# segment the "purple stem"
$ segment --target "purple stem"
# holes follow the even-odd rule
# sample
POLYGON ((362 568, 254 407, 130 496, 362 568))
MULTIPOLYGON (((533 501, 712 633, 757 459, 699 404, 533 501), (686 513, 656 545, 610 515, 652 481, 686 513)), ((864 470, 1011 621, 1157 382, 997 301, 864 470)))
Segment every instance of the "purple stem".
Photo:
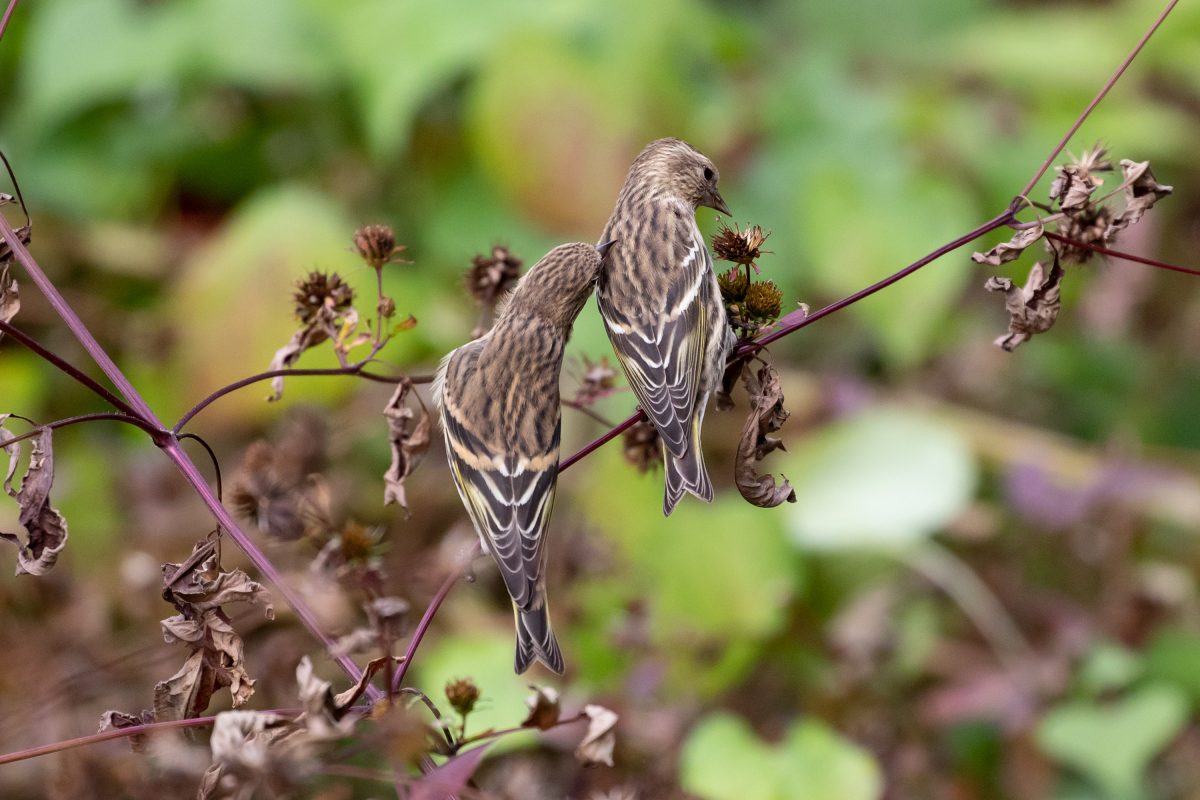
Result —
MULTIPOLYGON (((270 560, 241 529, 216 497, 194 463, 181 448, 174 434, 157 438, 155 443, 176 465, 212 513, 263 576, 274 586, 314 637, 320 641, 332 657, 333 642, 322 630, 315 615, 302 598, 288 587, 270 560)), ((127 401, 133 414, 148 425, 162 430, 162 424, 144 400, 100 345, 39 266, 5 218, 0 214, 0 233, 9 244, 14 254, 51 305, 127 401)), ((363 674, 351 658, 344 655, 334 659, 356 683, 363 674)), ((383 695, 376 687, 368 687, 368 691, 374 700, 383 695)))
POLYGON ((1114 250, 1093 244, 1076 240, 1056 233, 1047 231, 1045 237, 1078 248, 1090 250, 1110 257, 1195 276, 1200 276, 1200 270, 1194 269, 1114 250))
POLYGON ((0 40, 2 40, 14 11, 18 3, 18 0, 9 0, 9 2, 5 12, 2 18, 0 18, 0 40))

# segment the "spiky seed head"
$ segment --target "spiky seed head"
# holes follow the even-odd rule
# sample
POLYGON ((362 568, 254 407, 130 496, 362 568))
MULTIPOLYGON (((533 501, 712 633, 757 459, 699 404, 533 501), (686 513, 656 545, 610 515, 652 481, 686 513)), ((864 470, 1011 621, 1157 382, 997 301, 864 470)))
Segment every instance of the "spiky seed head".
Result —
POLYGON ((746 293, 745 302, 745 309, 750 317, 759 322, 769 322, 775 320, 781 314, 782 292, 773 281, 762 281, 751 284, 746 293))
POLYGON ((329 309, 335 312, 341 312, 350 309, 354 299, 354 290, 336 273, 324 273, 312 270, 305 279, 297 282, 293 297, 295 304, 295 315, 302 322, 306 324, 312 321, 322 309, 329 309))
POLYGON ((738 303, 744 299, 749 285, 749 277, 741 266, 736 266, 718 276, 718 284, 724 300, 728 303, 738 303))

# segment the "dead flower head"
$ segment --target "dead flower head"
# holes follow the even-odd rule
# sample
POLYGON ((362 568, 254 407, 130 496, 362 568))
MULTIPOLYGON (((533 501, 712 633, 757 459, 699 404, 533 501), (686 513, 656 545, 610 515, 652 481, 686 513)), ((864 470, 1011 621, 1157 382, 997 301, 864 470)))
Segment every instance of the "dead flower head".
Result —
POLYGON ((472 260, 472 266, 466 276, 467 290, 478 304, 488 309, 493 309, 503 293, 513 286, 520 276, 522 261, 514 255, 504 246, 497 245, 492 248, 490 257, 477 254, 472 260))
POLYGON ((398 257, 407 249, 404 245, 397 245, 393 231, 389 226, 380 224, 361 226, 354 234, 354 244, 356 252, 369 266, 378 271, 387 263, 412 263, 398 257))
POLYGON ((297 282, 293 297, 295 304, 295 315, 302 323, 309 324, 316 318, 321 311, 327 309, 333 312, 342 312, 351 308, 354 298, 354 290, 336 273, 324 273, 312 270, 305 279, 297 282))
POLYGON ((722 223, 720 230, 714 236, 712 242, 714 252, 718 258, 740 265, 753 268, 757 274, 759 270, 755 262, 765 252, 760 249, 771 233, 764 233, 759 225, 748 226, 743 232, 736 224, 732 230, 722 223))
POLYGON ((445 687, 445 694, 451 706, 461 716, 466 716, 473 710, 481 695, 479 687, 469 678, 449 681, 445 687))
POLYGON ((623 437, 624 453, 626 460, 643 473, 662 465, 662 448, 657 430, 647 421, 641 420, 626 431, 623 437))
POLYGON ((781 312, 782 292, 772 280, 752 283, 745 294, 745 310, 749 317, 757 323, 769 323, 778 318, 781 312))
POLYGON ((750 283, 749 276, 740 267, 736 266, 718 276, 718 283, 722 296, 726 303, 739 303, 744 299, 750 283))

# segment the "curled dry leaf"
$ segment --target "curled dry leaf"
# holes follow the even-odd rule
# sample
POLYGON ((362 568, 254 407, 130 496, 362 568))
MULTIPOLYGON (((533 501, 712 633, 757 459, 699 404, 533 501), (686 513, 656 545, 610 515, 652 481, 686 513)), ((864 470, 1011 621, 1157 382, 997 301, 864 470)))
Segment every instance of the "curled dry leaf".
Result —
POLYGON ((547 730, 553 727, 559 722, 561 714, 559 692, 551 687, 542 687, 531 685, 533 693, 526 699, 526 703, 530 710, 526 719, 521 723, 522 727, 529 727, 547 730))
POLYGON ((575 756, 585 765, 603 764, 613 766, 613 753, 615 746, 615 727, 619 719, 616 713, 600 705, 590 704, 585 706, 584 713, 589 719, 588 731, 576 749, 575 756))
MULTIPOLYGON (((11 276, 9 267, 7 263, 0 263, 0 321, 9 322, 16 316, 20 309, 19 287, 15 278, 11 276)), ((4 335, 0 333, 0 339, 4 335)))
MULTIPOLYGON (((19 491, 14 490, 12 483, 16 471, 19 452, 19 443, 4 447, 9 461, 5 476, 4 489, 19 504, 18 521, 26 528, 27 536, 24 544, 17 534, 0 532, 0 539, 12 542, 18 549, 18 562, 15 574, 44 575, 54 566, 68 539, 67 525, 62 515, 50 505, 49 495, 54 479, 54 467, 51 429, 45 428, 31 440, 29 463, 19 491)), ((0 415, 0 438, 10 438, 3 424, 10 415, 0 415)))
POLYGON ((1090 203, 1092 193, 1104 182, 1094 174, 1100 172, 1108 172, 1112 170, 1111 162, 1106 159, 1107 152, 1104 147, 1097 145, 1083 152, 1082 156, 1072 163, 1056 167, 1057 176, 1051 185, 1049 193, 1050 199, 1058 202, 1060 207, 1065 211, 1082 208, 1090 203))
POLYGON ((747 368, 744 377, 751 402, 751 411, 744 426, 737 450, 735 466, 735 482, 742 496, 753 505, 765 508, 775 507, 785 502, 796 502, 796 495, 786 478, 779 485, 771 474, 758 474, 756 465, 775 449, 784 449, 782 441, 769 435, 780 428, 789 416, 783 405, 784 399, 778 375, 772 366, 765 363, 754 377, 747 368))
POLYGON ((420 456, 429 448, 431 424, 428 412, 422 404, 417 411, 404 402, 412 387, 411 382, 403 381, 397 387, 383 412, 387 421, 393 461, 384 475, 385 485, 384 504, 396 503, 408 511, 405 481, 415 468, 420 456))
POLYGON ((309 766, 297 750, 273 746, 295 731, 287 718, 270 712, 248 711, 225 711, 216 716, 210 740, 213 763, 204 774, 197 794, 198 800, 250 800, 260 786, 269 786, 268 796, 279 796, 280 788, 290 788, 298 775, 309 766))
POLYGON ((1134 224, 1160 199, 1173 193, 1173 187, 1161 184, 1155 180, 1148 161, 1136 162, 1123 158, 1120 163, 1124 174, 1124 181, 1127 185, 1125 193, 1126 199, 1126 206, 1113 220, 1107 228, 1106 237, 1110 237, 1114 234, 1134 224))
POLYGON ((1025 285, 1018 289, 1009 278, 992 276, 984 285, 985 290, 1004 292, 1006 309, 1010 317, 1008 333, 996 339, 995 344, 1010 353, 1034 335, 1049 330, 1055 322, 1060 309, 1060 289, 1063 271, 1056 258, 1049 270, 1042 262, 1036 262, 1031 269, 1025 285))
MULTIPOLYGON (((198 562, 163 565, 164 597, 181 612, 161 621, 165 641, 185 643, 191 651, 189 657, 172 677, 158 683, 154 691, 154 707, 157 720, 181 719, 197 716, 206 709, 214 692, 221 687, 229 687, 235 708, 244 705, 253 694, 255 682, 246 671, 242 639, 233 628, 221 606, 227 603, 246 602, 262 605, 268 618, 274 617, 265 587, 250 579, 242 570, 219 572, 216 555, 211 552, 198 562)), ((209 544, 202 541, 194 552, 209 550, 209 544)))
POLYGON ((970 258, 977 263, 998 266, 1016 260, 1026 248, 1042 238, 1044 231, 1043 225, 1039 222, 1032 227, 1017 230, 1010 240, 998 244, 986 252, 974 252, 970 258))

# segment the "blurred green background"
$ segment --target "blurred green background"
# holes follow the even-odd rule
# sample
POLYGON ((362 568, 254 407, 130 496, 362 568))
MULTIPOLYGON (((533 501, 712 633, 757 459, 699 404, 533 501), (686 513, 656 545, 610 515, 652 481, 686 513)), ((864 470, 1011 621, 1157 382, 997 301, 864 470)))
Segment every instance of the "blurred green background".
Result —
MULTIPOLYGON (((472 256, 501 242, 530 264, 558 241, 596 239, 633 155, 654 137, 681 136, 715 159, 734 219, 773 230, 762 266, 793 304, 825 305, 888 274, 1002 210, 1160 9, 1160 2, 701 2, 395 2, 391 0, 46 0, 21 4, 0 48, 0 146, 14 165, 34 218, 32 252, 163 418, 173 419, 214 388, 263 369, 293 331, 291 285, 309 269, 338 270, 369 300, 374 277, 349 249, 355 226, 386 221, 415 263, 386 269, 386 288, 420 322, 382 354, 397 369, 422 374, 469 335, 478 311, 461 286, 472 256)), ((1200 604, 1197 600, 1200 516, 1200 296, 1193 278, 1100 259, 1068 272, 1059 324, 1012 355, 991 345, 1008 320, 966 250, 771 348, 793 415, 768 466, 793 480, 800 502, 770 511, 749 507, 732 488, 732 456, 746 409, 709 414, 705 444, 720 496, 712 508, 687 500, 670 520, 660 518, 661 474, 638 475, 612 443, 563 477, 553 525, 551 598, 570 673, 560 684, 571 704, 600 700, 622 714, 616 768, 582 771, 570 762, 571 737, 529 738, 485 763, 479 784, 496 797, 907 798, 1200 798, 1200 604)), ((140 709, 182 655, 160 640, 159 562, 182 559, 211 524, 199 503, 141 434, 97 425, 58 434, 56 500, 71 522, 72 540, 52 576, 0 579, 0 743, 4 752, 91 732, 104 708, 140 709)), ((194 421, 232 475, 247 444, 298 418, 327 429, 328 478, 339 514, 381 527, 392 588, 421 610, 470 534, 436 444, 410 483, 411 517, 381 506, 388 388, 342 379, 293 378, 278 405, 258 385, 222 400, 194 421)), ((1071 143, 1074 153, 1102 140, 1116 158, 1147 159, 1176 192, 1123 237, 1120 248, 1194 267, 1200 243, 1200 8, 1183 3, 1071 143)), ((477 582, 457 587, 417 658, 415 681, 434 696, 448 677, 475 676, 487 700, 471 726, 518 724, 527 680, 511 675, 511 615, 490 563, 479 561, 477 582)), ((118 743, 0 769, 5 796, 145 796, 157 773, 118 743)), ((0 345, 0 408, 44 421, 100 408, 97 401, 9 341, 0 345)), ((241 619, 261 708, 294 705, 294 662, 317 648, 286 615, 277 623, 241 619)), ((81 365, 85 357, 18 269, 24 290, 19 326, 81 365)), ((563 392, 578 386, 583 360, 611 354, 593 305, 577 322, 563 392)), ((331 630, 346 632, 360 615, 351 601, 307 588, 331 630)), ((303 591, 311 548, 265 543, 303 591)), ((567 409, 563 449, 575 449, 604 429, 567 409)), ((327 797, 371 796, 378 785, 330 780, 327 797)), ((634 406, 621 392, 596 406, 615 421, 634 406)), ((16 529, 14 504, 2 505, 0 529, 16 529)), ((1021 283, 1032 255, 1003 272, 1021 283)), ((329 366, 333 357, 313 352, 300 365, 329 366)))

